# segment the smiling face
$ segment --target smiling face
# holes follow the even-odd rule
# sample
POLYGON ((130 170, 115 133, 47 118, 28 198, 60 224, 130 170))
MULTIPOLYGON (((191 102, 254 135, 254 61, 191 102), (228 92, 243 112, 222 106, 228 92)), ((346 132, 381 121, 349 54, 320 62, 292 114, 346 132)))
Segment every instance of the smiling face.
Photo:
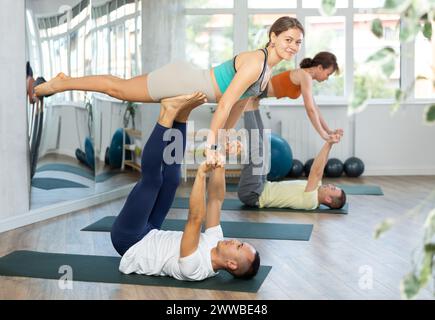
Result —
POLYGON ((294 55, 298 53, 302 44, 303 34, 301 30, 297 28, 292 28, 288 30, 283 32, 282 32, 277 36, 273 32, 271 36, 271 41, 278 55, 282 59, 287 60, 291 60, 294 56, 294 55))

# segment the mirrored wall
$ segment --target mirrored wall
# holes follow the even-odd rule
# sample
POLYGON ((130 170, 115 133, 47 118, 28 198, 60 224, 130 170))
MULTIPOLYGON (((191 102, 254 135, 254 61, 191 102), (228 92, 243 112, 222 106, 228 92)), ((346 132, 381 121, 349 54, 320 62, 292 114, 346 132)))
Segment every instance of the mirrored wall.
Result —
POLYGON ((27 58, 26 72, 27 82, 27 110, 31 181, 31 210, 62 202, 80 199, 128 185, 138 180, 140 169, 138 162, 141 151, 143 133, 142 132, 143 106, 113 99, 105 95, 76 91, 68 91, 38 100, 33 95, 33 85, 42 77, 48 81, 62 73, 66 76, 81 77, 93 74, 110 74, 125 78, 129 78, 140 74, 141 30, 140 1, 130 0, 93 1, 87 0, 26 0, 27 58))

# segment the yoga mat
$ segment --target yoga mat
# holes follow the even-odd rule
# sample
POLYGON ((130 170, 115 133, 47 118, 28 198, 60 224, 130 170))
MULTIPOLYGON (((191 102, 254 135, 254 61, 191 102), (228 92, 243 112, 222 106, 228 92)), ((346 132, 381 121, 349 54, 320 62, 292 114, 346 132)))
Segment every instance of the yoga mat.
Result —
POLYGON ((40 189, 49 190, 67 188, 87 188, 89 187, 79 183, 78 183, 67 180, 62 179, 50 178, 33 178, 32 181, 32 187, 38 188, 40 189))
POLYGON ((50 171, 57 171, 66 172, 78 175, 91 180, 95 180, 98 183, 104 182, 113 177, 124 172, 120 170, 113 170, 99 174, 94 177, 93 172, 89 169, 84 168, 72 165, 60 163, 54 163, 50 164, 47 164, 40 167, 36 170, 37 172, 50 171))
MULTIPOLYGON (((343 214, 348 214, 348 203, 341 209, 330 209, 326 206, 322 205, 318 208, 314 210, 306 210, 283 208, 264 208, 252 207, 244 205, 240 200, 236 199, 225 199, 221 210, 251 211, 267 211, 290 212, 315 213, 343 214)), ((189 209, 189 198, 175 198, 171 208, 189 209)))
MULTIPOLYGON (((384 195, 383 191, 382 190, 379 186, 371 185, 353 185, 341 184, 337 184, 338 187, 342 188, 345 192, 346 194, 351 195, 384 195)), ((229 192, 237 192, 238 190, 238 184, 227 184, 226 187, 226 191, 229 192)))
POLYGON ((15 251, 5 256, 0 258, 0 275, 14 277, 24 277, 50 279, 60 280, 66 271, 60 272, 62 266, 70 266, 73 272, 72 277, 73 281, 113 283, 157 286, 191 288, 192 289, 206 289, 224 291, 257 292, 270 271, 272 266, 260 266, 257 276, 250 280, 234 279, 232 275, 224 271, 220 272, 217 276, 200 281, 182 281, 169 277, 153 276, 149 276, 134 274, 127 275, 123 274, 118 270, 121 257, 67 254, 47 253, 28 251, 15 251))
MULTIPOLYGON (((222 221, 221 224, 224 236, 230 238, 270 239, 285 240, 296 240, 309 241, 312 232, 313 225, 309 224, 288 224, 266 223, 240 222, 222 221)), ((82 229, 82 231, 110 232, 112 226, 116 218, 115 216, 108 216, 82 229)), ((185 226, 186 221, 178 219, 166 219, 162 226, 161 230, 183 231, 185 226)))
POLYGON ((92 171, 90 169, 86 169, 76 166, 67 164, 59 163, 52 163, 50 164, 46 164, 36 169, 37 172, 50 171, 58 171, 72 173, 83 177, 92 180, 94 180, 94 176, 92 171))
POLYGON ((382 191, 381 187, 374 185, 353 185, 341 184, 337 184, 338 187, 344 190, 345 193, 349 195, 384 195, 383 191, 382 191))

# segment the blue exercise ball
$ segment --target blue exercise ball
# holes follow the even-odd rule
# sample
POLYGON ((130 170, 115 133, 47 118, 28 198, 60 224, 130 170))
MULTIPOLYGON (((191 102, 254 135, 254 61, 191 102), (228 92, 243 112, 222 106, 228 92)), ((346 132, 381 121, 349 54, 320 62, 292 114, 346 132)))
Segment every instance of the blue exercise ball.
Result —
POLYGON ((86 162, 91 169, 94 169, 95 167, 95 158, 93 144, 90 138, 88 136, 85 140, 85 146, 86 162))
MULTIPOLYGON (((109 162, 111 167, 114 168, 121 168, 122 162, 123 140, 123 128, 118 128, 115 132, 112 138, 112 139, 109 150, 109 162)), ((126 144, 130 144, 130 139, 128 135, 126 135, 126 144)), ((128 157, 125 158, 128 159, 128 157)))
POLYGON ((270 171, 267 177, 269 181, 274 181, 279 180, 286 176, 292 168, 293 160, 292 150, 286 140, 278 135, 271 133, 271 144, 270 148, 271 154, 271 164, 270 171))

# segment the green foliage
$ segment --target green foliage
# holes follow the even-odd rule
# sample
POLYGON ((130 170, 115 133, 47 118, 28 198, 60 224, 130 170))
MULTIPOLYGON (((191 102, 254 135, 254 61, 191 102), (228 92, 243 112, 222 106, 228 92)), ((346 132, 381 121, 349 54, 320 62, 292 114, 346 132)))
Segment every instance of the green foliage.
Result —
POLYGON ((380 19, 376 18, 377 19, 374 19, 372 23, 371 30, 374 35, 379 38, 382 38, 383 36, 383 28, 382 23, 380 19))
POLYGON ((431 21, 426 21, 424 24, 423 31, 423 35, 430 41, 431 41, 432 35, 432 25, 431 21))
POLYGON ((327 15, 333 15, 336 11, 336 0, 322 0, 321 6, 321 10, 322 14, 327 15))
POLYGON ((425 231, 423 244, 421 251, 413 261, 412 271, 405 276, 402 280, 400 288, 401 288, 401 293, 404 298, 409 299, 415 298, 419 291, 426 286, 431 279, 433 270, 432 271, 435 254, 435 208, 429 213, 424 226, 425 231))
POLYGON ((435 122, 435 104, 431 104, 433 105, 428 106, 425 112, 425 121, 429 123, 435 122))
POLYGON ((394 220, 390 219, 386 219, 375 228, 374 237, 376 239, 378 239, 381 235, 392 227, 394 223, 394 220))

